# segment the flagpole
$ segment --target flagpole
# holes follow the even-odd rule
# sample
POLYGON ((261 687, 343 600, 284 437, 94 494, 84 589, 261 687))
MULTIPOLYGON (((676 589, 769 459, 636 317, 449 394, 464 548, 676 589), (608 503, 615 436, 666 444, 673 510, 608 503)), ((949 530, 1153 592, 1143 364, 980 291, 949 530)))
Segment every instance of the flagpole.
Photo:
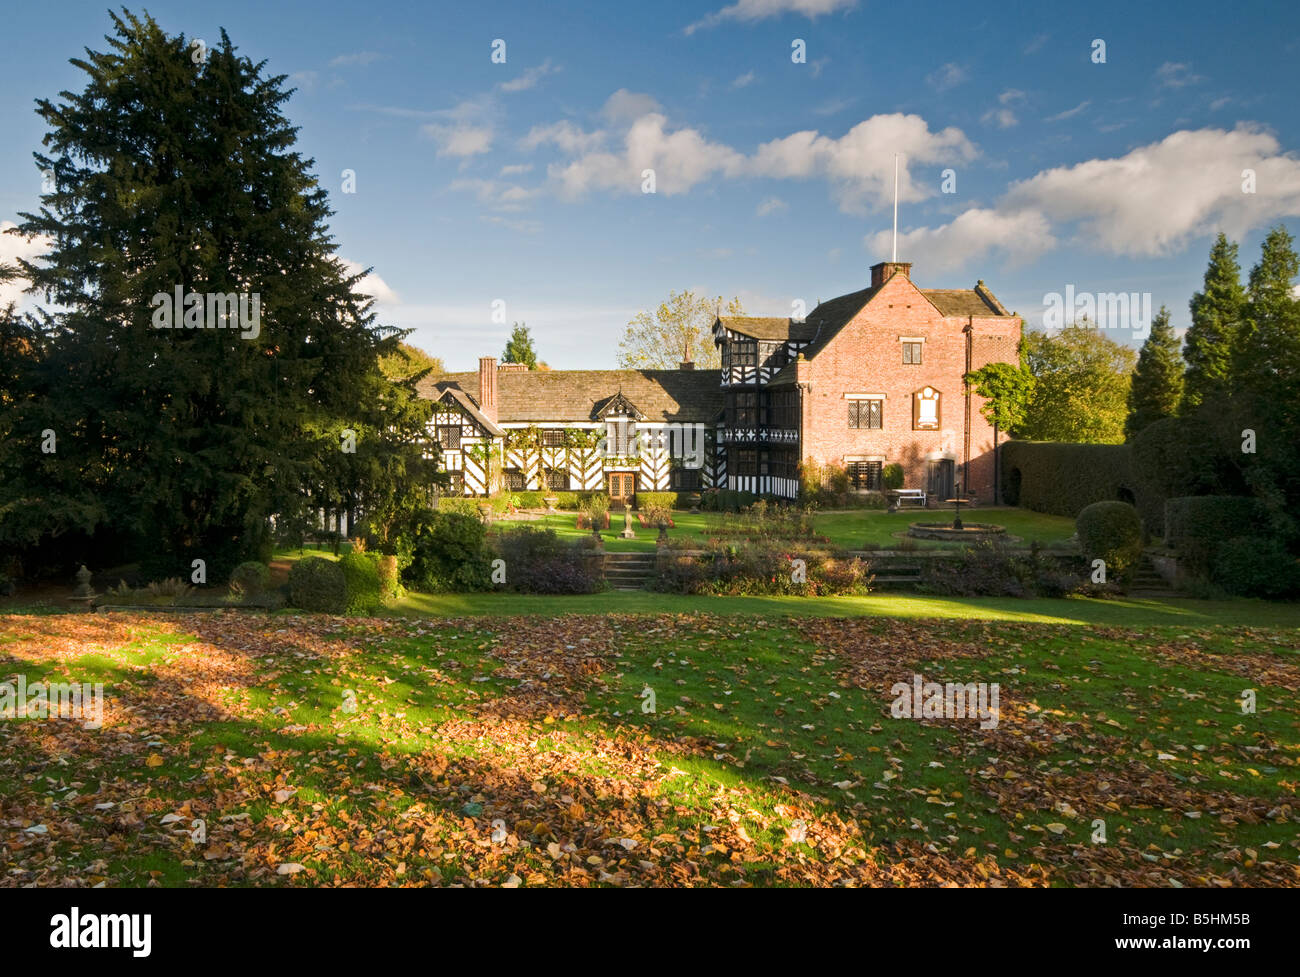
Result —
POLYGON ((898 216, 898 166, 899 154, 895 152, 894 183, 894 205, 893 228, 893 245, 892 262, 897 262, 897 238, 898 216))

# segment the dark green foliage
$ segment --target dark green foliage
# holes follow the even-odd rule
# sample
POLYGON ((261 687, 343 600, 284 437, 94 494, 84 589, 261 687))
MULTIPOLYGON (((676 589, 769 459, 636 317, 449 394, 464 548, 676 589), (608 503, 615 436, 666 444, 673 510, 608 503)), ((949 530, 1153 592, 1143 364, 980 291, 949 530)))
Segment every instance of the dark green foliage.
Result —
POLYGON ((1090 562, 1096 559, 1105 561, 1108 576, 1121 578, 1134 568, 1141 556, 1143 545, 1142 523, 1135 506, 1119 501, 1100 501, 1085 507, 1077 517, 1076 526, 1079 542, 1085 557, 1090 562))
POLYGON ((1019 436, 1031 440, 1094 443, 1118 443, 1122 441, 1130 379, 1136 357, 1133 350, 1115 342, 1085 321, 1068 326, 1054 334, 1033 331, 1025 332, 1021 345, 1023 368, 1035 378, 1022 422, 1015 427, 1019 436))
POLYGON ((229 580, 230 590, 232 594, 243 597, 254 597, 262 593, 268 588, 270 579, 269 569, 266 564, 255 561, 247 561, 238 565, 231 574, 229 580))
POLYGON ((344 614, 347 604, 347 585, 344 571, 338 562, 319 557, 308 557, 295 562, 290 569, 288 583, 291 606, 307 611, 335 614, 344 614))
POLYGON ((505 563, 505 588, 516 592, 547 594, 582 594, 595 593, 604 590, 603 554, 585 539, 570 543, 563 541, 554 530, 530 526, 504 531, 493 539, 496 550, 505 563))
POLYGON ((346 589, 345 613, 351 615, 371 615, 382 607, 382 589, 376 562, 377 554, 362 552, 351 552, 342 556, 338 562, 344 574, 346 589))
POLYGON ((1001 452, 1004 493, 1008 503, 1041 512, 1074 517, 1085 507, 1093 502, 1133 497, 1136 489, 1127 446, 1118 445, 1012 441, 1003 445, 1001 452))
POLYGON ((490 586, 490 555, 485 544, 486 528, 477 517, 451 512, 425 510, 418 515, 404 544, 410 553, 410 561, 404 572, 404 580, 416 589, 428 592, 448 591, 463 592, 482 590, 490 586))
POLYGON ((1003 362, 994 362, 968 374, 965 379, 971 386, 974 393, 987 400, 979 409, 984 418, 1001 433, 1015 434, 1024 423, 1031 401, 1036 381, 1034 376, 1022 366, 1003 362))
POLYGON ((549 492, 528 490, 514 493, 519 508, 530 509, 545 508, 544 497, 550 494, 549 492))
POLYGON ((1128 413, 1125 423, 1125 439, 1129 440, 1152 423, 1161 419, 1174 417, 1178 413, 1183 387, 1183 364, 1179 351, 1179 342, 1171 326, 1169 311, 1163 305, 1152 321, 1151 330, 1140 351, 1128 396, 1128 413))
POLYGON ((757 498, 752 492, 721 489, 707 489, 701 495, 701 510, 706 511, 737 512, 753 504, 757 498))
POLYGON ((1295 595, 1300 588, 1300 564, 1275 537, 1242 536, 1237 538, 1224 540, 1215 546, 1211 566, 1211 581, 1230 595, 1269 598, 1281 598, 1295 595))
POLYGON ((1270 522, 1267 507, 1260 501, 1251 497, 1207 495, 1203 496, 1168 498, 1165 505, 1165 543, 1179 548, 1188 540, 1219 541, 1238 537, 1267 535, 1270 522))
POLYGON ((468 497, 442 497, 437 500, 436 507, 438 512, 451 513, 473 518, 478 518, 478 508, 480 501, 487 501, 468 497))
POLYGON ((882 473, 882 479, 885 490, 896 490, 903 487, 905 478, 905 474, 901 465, 896 463, 891 463, 884 466, 882 473))
POLYGON ((1232 355, 1245 310, 1245 292, 1241 285, 1237 243, 1229 242, 1224 233, 1219 233, 1211 250, 1209 266, 1204 277, 1204 290, 1193 295, 1190 304, 1192 323, 1185 336, 1183 354, 1186 364, 1185 382, 1182 394, 1182 411, 1189 412, 1206 402, 1217 403, 1231 391, 1232 355))
POLYGON ((516 322, 502 355, 503 363, 516 363, 526 365, 529 370, 535 370, 537 366, 537 355, 533 345, 533 340, 526 325, 516 322))
POLYGON ((0 545, 27 546, 78 535, 114 545, 100 560, 143 559, 152 573, 188 573, 193 558, 204 559, 213 580, 266 549, 270 516, 293 528, 318 508, 362 507, 380 524, 435 479, 417 444, 430 410, 410 386, 389 383, 377 363, 401 338, 375 324, 371 299, 356 290, 364 272, 352 274, 338 261, 328 227, 328 197, 295 147, 296 131, 284 113, 284 80, 239 54, 225 32, 196 65, 185 37, 167 35, 152 18, 125 13, 114 19, 108 49, 73 61, 87 76, 82 89, 36 103, 48 131, 35 165, 55 175, 37 213, 22 213, 21 233, 53 240, 50 252, 20 266, 38 295, 48 296, 57 311, 33 319, 22 394, 0 410, 0 545), (172 296, 177 287, 199 294, 220 293, 260 297, 258 328, 155 328, 156 295, 172 296), (57 454, 32 452, 44 428, 59 432, 57 454), (356 432, 356 453, 340 451, 344 429, 356 432))

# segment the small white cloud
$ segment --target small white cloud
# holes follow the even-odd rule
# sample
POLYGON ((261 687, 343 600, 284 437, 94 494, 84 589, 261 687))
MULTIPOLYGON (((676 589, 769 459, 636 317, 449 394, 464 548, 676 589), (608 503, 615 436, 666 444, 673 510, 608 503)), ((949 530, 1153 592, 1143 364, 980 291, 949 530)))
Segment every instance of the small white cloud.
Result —
POLYGON ((702 28, 712 27, 729 20, 752 22, 788 13, 800 14, 811 19, 840 10, 856 6, 857 0, 738 0, 733 4, 713 13, 687 26, 684 31, 688 36, 702 28))
POLYGON ((753 83, 756 77, 755 72, 751 70, 733 80, 731 84, 731 89, 741 89, 753 83))
POLYGON ((1007 89, 998 96, 999 104, 1004 106, 1014 104, 1023 100, 1027 97, 1024 91, 1017 89, 1007 89))
POLYGON ((503 177, 528 173, 534 168, 532 163, 524 164, 512 164, 503 166, 499 171, 499 175, 503 177))
POLYGON ((1161 87, 1177 89, 1202 81, 1202 77, 1193 73, 1187 63, 1164 62, 1156 71, 1156 78, 1161 87))
POLYGON ((786 210, 788 206, 786 202, 777 197, 773 196, 763 199, 759 204, 756 212, 758 216, 763 217, 786 210))
MULTIPOLYGON (((1029 211, 1005 214, 989 209, 974 208, 964 212, 948 224, 933 228, 921 228, 899 235, 899 252, 913 261, 928 267, 949 270, 960 268, 993 252, 1000 252, 1014 264, 1027 261, 1052 248, 1055 243, 1048 220, 1040 213, 1029 211)), ((886 254, 892 246, 892 231, 882 231, 867 237, 868 250, 875 254, 886 254)))
POLYGON ((1040 33, 1031 39, 1023 48, 1023 52, 1027 55, 1036 53, 1044 47, 1051 36, 1045 33, 1040 33))
POLYGON ((452 182, 448 188, 451 192, 473 194, 479 202, 501 211, 517 211, 523 209, 530 200, 537 195, 538 191, 505 181, 482 179, 460 179, 452 182))
POLYGON ((658 101, 648 94, 632 92, 626 89, 619 89, 608 98, 601 111, 602 117, 614 124, 629 123, 646 115, 662 111, 658 101))
POLYGON ((1005 129, 1011 128, 1018 124, 1018 120, 1013 111, 1005 107, 998 109, 992 109, 987 112, 981 117, 981 121, 985 124, 996 124, 998 128, 1005 129))
POLYGON ((379 60, 386 59, 388 56, 370 50, 336 56, 329 63, 329 67, 364 66, 379 60))
POLYGON ((318 83, 319 77, 318 73, 314 71, 303 71, 290 74, 288 80, 291 87, 296 88, 305 93, 309 93, 313 91, 318 83))
POLYGON ((958 64, 950 62, 943 65, 935 71, 926 76, 926 82, 938 92, 943 92, 955 87, 967 80, 968 76, 967 70, 958 64))
POLYGON ((468 157, 488 152, 491 147, 493 136, 491 129, 485 127, 427 124, 420 129, 424 134, 433 139, 438 145, 438 156, 468 157))
POLYGON ((568 155, 580 155, 597 149, 605 142, 606 134, 600 131, 587 132, 568 120, 562 120, 553 124, 534 126, 519 143, 521 149, 530 151, 547 144, 552 144, 568 155))
MULTIPOLYGON (((397 295, 380 276, 372 271, 365 275, 355 287, 357 291, 375 298, 377 302, 392 305, 396 304, 400 301, 397 295)), ((365 270, 365 266, 349 259, 340 257, 339 260, 343 265, 349 275, 358 274, 365 270)))
POLYGON ((1074 117, 1086 109, 1091 104, 1090 100, 1085 100, 1074 107, 1052 116, 1047 117, 1045 121, 1050 122, 1062 121, 1074 117))
POLYGON ((558 70, 552 64, 552 60, 548 59, 540 65, 527 69, 517 78, 502 83, 497 86, 500 91, 513 93, 530 89, 536 86, 540 79, 558 70))

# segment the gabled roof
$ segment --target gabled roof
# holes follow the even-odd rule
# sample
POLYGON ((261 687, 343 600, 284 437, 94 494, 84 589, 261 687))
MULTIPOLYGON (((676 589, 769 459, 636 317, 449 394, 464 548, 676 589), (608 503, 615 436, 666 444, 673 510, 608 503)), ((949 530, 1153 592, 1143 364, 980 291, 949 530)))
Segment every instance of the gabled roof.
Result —
POLYGON ((1006 316, 1011 315, 980 281, 974 289, 921 289, 922 294, 934 304, 945 317, 986 316, 1006 316))
POLYGON ((484 429, 492 436, 503 436, 505 432, 485 416, 479 409, 475 401, 461 390, 455 387, 449 387, 434 394, 435 398, 444 401, 450 399, 456 403, 484 429))
POLYGON ((810 330, 806 322, 801 322, 787 317, 719 316, 714 323, 715 343, 720 328, 737 334, 761 340, 805 342, 816 330, 810 330))
MULTIPOLYGON (((721 370, 683 370, 659 370, 498 371, 497 378, 498 423, 589 422, 597 420, 600 409, 620 394, 650 422, 712 423, 722 408, 721 370)), ((416 386, 421 396, 435 400, 452 389, 472 403, 477 411, 478 372, 466 372, 427 377, 416 386)))

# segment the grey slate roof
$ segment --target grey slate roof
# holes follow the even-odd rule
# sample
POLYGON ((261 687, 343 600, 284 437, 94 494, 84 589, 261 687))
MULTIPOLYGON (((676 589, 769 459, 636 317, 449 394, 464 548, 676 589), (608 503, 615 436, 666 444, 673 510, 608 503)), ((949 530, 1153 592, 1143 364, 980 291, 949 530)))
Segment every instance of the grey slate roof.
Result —
MULTIPOLYGON (((498 423, 593 422, 600 408, 620 392, 651 422, 712 423, 722 409, 721 370, 634 370, 525 371, 497 371, 498 423)), ((478 375, 477 371, 426 377, 417 387, 421 396, 435 400, 449 390, 458 391, 478 409, 478 375)))

